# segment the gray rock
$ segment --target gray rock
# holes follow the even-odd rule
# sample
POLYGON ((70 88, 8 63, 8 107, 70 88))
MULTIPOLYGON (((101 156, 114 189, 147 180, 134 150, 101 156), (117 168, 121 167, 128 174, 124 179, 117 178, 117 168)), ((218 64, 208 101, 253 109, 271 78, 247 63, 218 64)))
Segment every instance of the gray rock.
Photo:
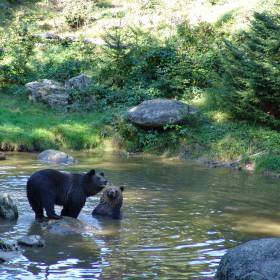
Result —
POLYGON ((21 253, 16 245, 17 244, 15 244, 11 242, 7 242, 3 240, 0 240, 0 260, 1 262, 10 261, 22 255, 21 254, 21 253))
POLYGON ((65 83, 65 87, 67 88, 76 89, 83 89, 87 88, 90 84, 92 80, 90 77, 84 74, 81 74, 77 76, 70 79, 65 83))
POLYGON ((94 234, 96 231, 92 226, 85 223, 77 219, 76 219, 69 217, 63 217, 62 219, 56 220, 49 220, 40 224, 44 233, 63 236, 73 235, 94 234))
POLYGON ((4 153, 0 152, 0 160, 6 160, 6 157, 4 153))
POLYGON ((0 195, 0 217, 3 219, 11 221, 16 220, 18 217, 18 210, 16 205, 12 199, 9 194, 5 193, 0 195))
POLYGON ((31 101, 44 103, 55 109, 58 109, 66 111, 73 110, 87 110, 92 108, 96 103, 96 99, 94 96, 85 94, 84 98, 76 100, 72 98, 70 93, 72 89, 83 90, 87 89, 91 82, 91 78, 85 75, 86 74, 82 74, 68 80, 64 85, 55 81, 46 79, 41 80, 28 83, 24 86, 31 92, 30 98, 31 101))
POLYGON ((90 44, 102 46, 106 44, 104 40, 97 38, 84 38, 83 41, 83 43, 88 44, 90 44))
POLYGON ((43 39, 54 40, 60 40, 61 38, 60 36, 54 33, 48 32, 45 33, 36 35, 39 37, 43 39))
POLYGON ((55 81, 46 79, 42 79, 44 80, 31 82, 26 84, 25 87, 31 92, 30 99, 33 101, 37 102, 41 102, 49 105, 52 107, 64 107, 68 105, 69 95, 64 86, 61 84, 55 81))
POLYGON ((280 238, 269 238, 263 239, 250 241, 234 248, 228 251, 223 257, 219 265, 215 278, 217 280, 276 280, 280 279, 280 238))
POLYGON ((48 96, 45 102, 53 108, 62 108, 67 109, 69 102, 69 95, 67 94, 52 94, 48 96))
POLYGON ((38 155, 37 159, 41 161, 49 163, 64 164, 71 164, 75 162, 75 159, 71 156, 61 151, 59 151, 50 149, 42 152, 38 155))
POLYGON ((188 105, 185 104, 179 101, 174 100, 162 99, 154 99, 152 100, 148 100, 143 102, 139 105, 128 110, 128 120, 133 123, 145 127, 155 128, 162 127, 168 124, 177 124, 182 123, 184 119, 188 114, 192 114, 196 112, 196 110, 188 105))
POLYGON ((39 235, 26 235, 18 240, 18 244, 21 245, 31 247, 44 247, 45 245, 45 240, 39 235))

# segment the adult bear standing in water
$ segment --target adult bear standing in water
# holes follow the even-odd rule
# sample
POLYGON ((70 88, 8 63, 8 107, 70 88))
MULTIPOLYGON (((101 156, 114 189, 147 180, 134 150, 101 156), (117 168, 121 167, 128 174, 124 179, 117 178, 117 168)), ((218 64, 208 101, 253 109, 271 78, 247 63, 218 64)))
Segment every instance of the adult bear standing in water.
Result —
POLYGON ((44 208, 49 219, 59 219, 63 216, 67 216, 77 218, 86 201, 87 197, 95 195, 103 189, 107 183, 107 181, 104 177, 104 173, 96 173, 94 169, 86 173, 68 173, 50 169, 46 169, 34 173, 27 182, 27 194, 28 200, 35 214, 35 218, 40 220, 44 218, 44 208), (55 205, 64 206, 61 212, 61 216, 57 215, 54 208, 55 205))

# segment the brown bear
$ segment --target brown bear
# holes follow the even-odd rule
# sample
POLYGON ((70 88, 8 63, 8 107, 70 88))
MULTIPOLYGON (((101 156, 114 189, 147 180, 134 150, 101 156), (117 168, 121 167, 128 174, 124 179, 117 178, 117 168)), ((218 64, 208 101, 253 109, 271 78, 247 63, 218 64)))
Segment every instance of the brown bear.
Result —
POLYGON ((73 173, 63 172, 51 169, 45 169, 34 173, 27 181, 27 196, 30 204, 35 214, 35 218, 40 220, 44 218, 44 208, 49 219, 59 219, 63 216, 67 216, 77 218, 86 201, 87 197, 95 195, 103 189, 107 183, 107 181, 104 177, 104 173, 96 173, 95 170, 91 170, 87 173, 73 173), (61 216, 56 215, 54 207, 56 205, 64 206, 62 207, 61 216))
POLYGON ((120 210, 122 206, 123 200, 123 195, 122 193, 124 189, 124 187, 109 186, 104 189, 104 190, 100 199, 99 203, 95 208, 92 213, 93 216, 97 215, 106 216, 110 217, 114 219, 120 219, 121 217, 121 212, 120 210))

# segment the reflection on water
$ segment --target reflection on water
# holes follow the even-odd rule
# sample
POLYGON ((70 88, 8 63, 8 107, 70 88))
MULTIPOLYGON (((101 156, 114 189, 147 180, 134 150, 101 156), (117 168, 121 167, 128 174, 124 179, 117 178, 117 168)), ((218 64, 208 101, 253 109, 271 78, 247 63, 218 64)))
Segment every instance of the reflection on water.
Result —
POLYGON ((1 236, 7 239, 16 239, 27 233, 42 234, 48 243, 44 249, 25 249, 22 257, 14 261, 0 266, 0 279, 171 279, 212 279, 220 259, 227 249, 247 240, 267 236, 280 236, 280 227, 278 206, 280 197, 277 179, 246 175, 235 171, 210 169, 177 160, 166 160, 162 158, 150 157, 121 158, 111 155, 100 156, 87 153, 77 153, 78 164, 71 166, 53 166, 61 170, 86 171, 92 168, 104 171, 107 178, 116 184, 126 185, 124 196, 124 218, 120 221, 92 218, 90 214, 93 208, 99 202, 99 197, 90 198, 78 219, 91 225, 96 229, 94 235, 70 236, 66 237, 56 236, 44 231, 34 223, 34 216, 28 204, 25 193, 25 183, 32 172, 47 167, 36 161, 36 154, 8 154, 8 160, 0 163, 0 192, 9 192, 17 201, 21 218, 15 223, 2 223, 0 229, 1 236))

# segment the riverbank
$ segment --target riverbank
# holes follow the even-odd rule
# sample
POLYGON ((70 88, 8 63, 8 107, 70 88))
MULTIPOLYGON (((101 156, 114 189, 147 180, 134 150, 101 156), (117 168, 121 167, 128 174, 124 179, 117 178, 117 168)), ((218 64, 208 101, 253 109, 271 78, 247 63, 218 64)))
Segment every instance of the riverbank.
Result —
MULTIPOLYGON (((0 151, 41 151, 46 149, 75 150, 105 150, 109 144, 128 153, 147 153, 198 160, 209 166, 247 169, 255 172, 280 173, 280 159, 279 152, 280 138, 277 115, 278 110, 260 98, 265 95, 277 97, 278 88, 274 89, 273 85, 279 85, 275 62, 278 54, 273 47, 279 32, 277 12, 279 7, 275 1, 257 1, 251 5, 238 0, 234 6, 231 1, 191 1, 187 6, 185 1, 177 0, 169 4, 165 1, 153 1, 148 3, 141 1, 98 1, 85 6, 72 1, 22 1, 16 2, 6 0, 0 7, 2 17, 0 63, 0 151), (89 111, 63 112, 52 110, 44 105, 31 103, 24 85, 29 82, 47 79, 64 83, 71 78, 83 72, 93 79, 88 90, 74 90, 71 94, 72 101, 79 101, 90 96, 97 100, 97 105, 89 111), (196 107, 198 113, 188 118, 183 125, 166 125, 160 130, 139 128, 127 122, 124 117, 127 109, 145 100, 154 98, 164 98, 180 100, 196 107), (239 58, 244 56, 244 49, 239 49, 240 39, 249 50, 252 68, 248 69, 247 60, 242 62, 239 58), (268 42, 254 49, 263 50, 260 54, 253 51, 250 38, 255 38, 253 42, 268 42), (255 71, 255 65, 263 65, 273 72, 255 71), (259 61, 263 53, 272 53, 263 61, 259 61), (265 90, 254 86, 264 83, 265 90), (268 33, 272 37, 267 40, 268 33)), ((277 100, 271 104, 279 104, 277 100)))
POLYGON ((217 112, 203 111, 203 106, 197 116, 184 125, 174 127, 159 131, 155 130, 144 130, 127 123, 123 118, 125 110, 110 109, 102 112, 97 111, 78 113, 65 113, 52 110, 44 105, 31 103, 25 94, 12 96, 1 93, 0 122, 0 151, 23 151, 32 152, 46 149, 77 150, 103 150, 114 149, 122 151, 125 156, 135 153, 143 152, 171 157, 179 157, 183 159, 191 159, 208 166, 248 170, 254 172, 276 175, 280 172, 280 158, 278 154, 278 149, 280 142, 280 133, 263 127, 251 125, 245 122, 233 122, 224 118, 217 112))

